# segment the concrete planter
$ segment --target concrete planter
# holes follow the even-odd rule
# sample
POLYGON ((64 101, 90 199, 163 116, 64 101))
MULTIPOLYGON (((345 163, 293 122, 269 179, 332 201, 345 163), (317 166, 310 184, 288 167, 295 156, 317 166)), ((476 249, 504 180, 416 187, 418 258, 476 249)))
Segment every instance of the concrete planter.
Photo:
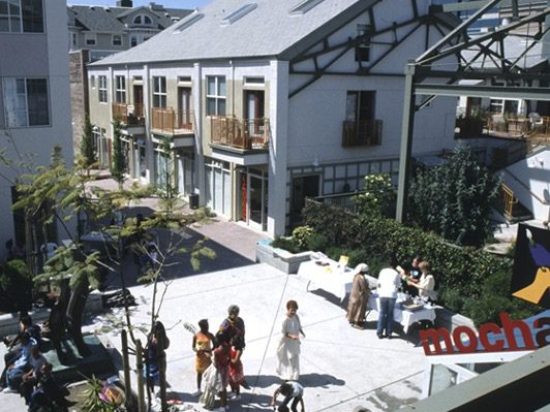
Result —
POLYGON ((274 248, 270 245, 272 241, 268 239, 257 241, 256 246, 256 262, 266 263, 288 274, 297 273, 299 266, 302 262, 309 261, 310 257, 313 252, 309 251, 294 254, 283 249, 274 248))
MULTIPOLYGON (((0 337, 17 334, 19 330, 19 318, 18 314, 2 314, 0 317, 0 337)), ((89 294, 84 311, 86 313, 98 313, 103 310, 102 293, 98 291, 93 291, 89 294)), ((50 310, 45 308, 36 310, 30 313, 34 323, 41 323, 48 319, 50 310)))

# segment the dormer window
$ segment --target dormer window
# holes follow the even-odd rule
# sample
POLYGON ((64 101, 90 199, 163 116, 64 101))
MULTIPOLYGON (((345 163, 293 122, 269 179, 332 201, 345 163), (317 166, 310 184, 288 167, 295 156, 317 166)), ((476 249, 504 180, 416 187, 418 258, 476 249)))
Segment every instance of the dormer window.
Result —
POLYGON ((151 25, 153 24, 152 20, 149 16, 145 15, 137 15, 133 20, 133 24, 138 25, 151 25))

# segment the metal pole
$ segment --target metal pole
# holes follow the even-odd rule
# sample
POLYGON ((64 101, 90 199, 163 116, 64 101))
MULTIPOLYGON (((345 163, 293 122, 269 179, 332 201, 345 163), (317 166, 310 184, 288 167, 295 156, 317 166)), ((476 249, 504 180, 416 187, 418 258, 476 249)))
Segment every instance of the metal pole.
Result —
POLYGON ((398 182, 398 190, 396 214, 396 219, 399 223, 404 221, 406 207, 406 198, 408 190, 410 175, 410 164, 412 148, 412 143, 414 120, 415 106, 414 79, 415 67, 413 63, 409 62, 406 67, 405 80, 402 123, 400 155, 398 182))
POLYGON ((146 412, 146 407, 144 390, 143 359, 143 353, 141 342, 139 339, 136 339, 136 358, 137 380, 137 392, 138 400, 137 398, 138 406, 138 412, 146 412))
POLYGON ((124 328, 121 333, 122 347, 122 358, 123 364, 124 382, 126 405, 127 408, 131 401, 132 390, 131 392, 130 371, 128 347, 127 331, 124 328))

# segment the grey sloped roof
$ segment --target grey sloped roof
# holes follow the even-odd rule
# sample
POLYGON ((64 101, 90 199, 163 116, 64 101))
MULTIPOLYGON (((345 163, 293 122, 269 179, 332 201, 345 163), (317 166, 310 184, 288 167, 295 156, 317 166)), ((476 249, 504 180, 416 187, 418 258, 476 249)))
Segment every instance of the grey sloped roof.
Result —
POLYGON ((193 10, 185 9, 153 9, 149 6, 143 6, 134 8, 120 7, 84 6, 75 5, 73 6, 68 6, 69 20, 71 22, 77 21, 83 26, 91 31, 102 32, 121 32, 125 29, 124 18, 132 14, 142 12, 147 12, 157 16, 159 24, 164 27, 168 27, 173 23, 171 17, 183 18, 193 10))
POLYGON ((213 0, 215 1, 136 47, 108 57, 94 64, 98 66, 102 65, 206 59, 270 56, 279 56, 299 44, 304 44, 316 32, 327 30, 327 26, 340 24, 342 19, 350 19, 377 2, 373 0, 324 0, 302 15, 292 15, 288 12, 303 0, 213 0), (257 7, 243 17, 229 25, 222 25, 222 19, 248 3, 256 3, 257 7), (203 16, 183 31, 179 31, 179 27, 184 26, 185 22, 197 15, 203 16))

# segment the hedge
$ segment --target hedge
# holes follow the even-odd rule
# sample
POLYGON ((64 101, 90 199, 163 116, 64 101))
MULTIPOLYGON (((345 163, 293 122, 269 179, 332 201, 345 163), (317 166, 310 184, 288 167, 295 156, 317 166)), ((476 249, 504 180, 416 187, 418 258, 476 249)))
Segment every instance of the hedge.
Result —
POLYGON ((453 311, 472 317, 476 323, 498 320, 498 311, 505 310, 514 315, 522 317, 535 312, 537 307, 523 303, 510 296, 509 289, 513 261, 509 258, 497 256, 471 247, 461 247, 449 243, 433 233, 427 233, 417 228, 405 226, 391 219, 366 217, 352 213, 343 209, 327 206, 311 200, 307 200, 303 213, 306 225, 311 227, 317 235, 322 236, 327 239, 326 252, 333 257, 342 253, 349 254, 351 266, 363 261, 368 263, 373 273, 377 272, 391 256, 395 256, 399 262, 410 262, 417 253, 430 262, 440 296, 439 303, 453 311), (495 284, 501 286, 492 288, 495 284))

